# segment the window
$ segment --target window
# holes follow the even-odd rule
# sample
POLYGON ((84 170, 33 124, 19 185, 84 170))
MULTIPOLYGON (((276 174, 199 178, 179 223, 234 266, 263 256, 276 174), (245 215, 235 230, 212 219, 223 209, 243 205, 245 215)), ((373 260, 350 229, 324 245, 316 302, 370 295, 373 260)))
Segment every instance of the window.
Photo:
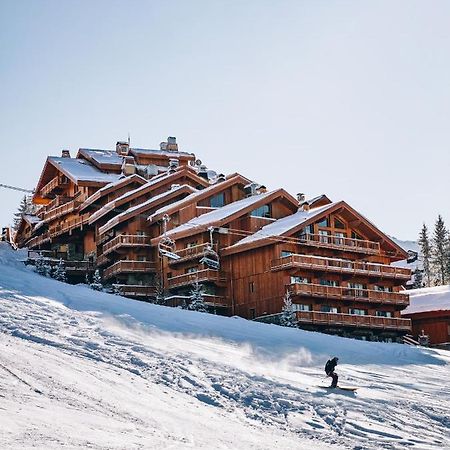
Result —
POLYGON ((300 284, 305 284, 309 283, 309 279, 301 276, 290 276, 291 284, 299 283, 300 284))
POLYGON ((327 217, 323 219, 319 222, 316 224, 320 227, 329 227, 329 221, 328 217, 327 217))
POLYGON ((329 243, 329 231, 319 230, 319 242, 321 243, 325 243, 325 244, 329 243))
POLYGON ((197 267, 193 266, 195 267, 190 267, 186 269, 186 273, 193 273, 197 272, 197 267))
POLYGON ((346 228, 344 223, 340 220, 337 218, 335 218, 334 223, 334 227, 338 229, 344 229, 346 228))
POLYGON ((270 218, 271 216, 271 210, 270 205, 264 205, 254 210, 250 213, 251 216, 260 217, 270 218))
POLYGON ((334 243, 337 245, 344 245, 345 243, 345 237, 346 237, 345 233, 340 232, 336 232, 334 236, 334 243))
POLYGON ((322 305, 320 310, 321 312, 330 313, 338 313, 338 309, 337 307, 333 307, 326 305, 322 305))
POLYGON ((141 236, 146 236, 146 233, 145 232, 141 230, 137 230, 136 233, 136 235, 141 236))
POLYGON ((284 250, 281 251, 281 256, 282 258, 287 257, 292 255, 292 252, 284 250))
POLYGON ((362 316, 367 315, 367 310, 362 309, 350 308, 349 310, 349 314, 355 315, 359 315, 362 316))
POLYGON ((375 285, 374 288, 374 290, 382 292, 392 292, 392 287, 377 285, 375 285))
POLYGON ((339 283, 335 280, 320 279, 319 284, 323 286, 328 286, 335 287, 339 286, 339 283))
POLYGON ((311 306, 307 304, 299 304, 293 303, 292 306, 292 310, 295 311, 311 311, 311 306))
POLYGON ((186 248, 191 248, 197 246, 197 241, 195 241, 187 243, 186 248))
POLYGON ((147 260, 146 256, 140 255, 137 256, 137 261, 142 261, 140 262, 146 261, 147 261, 147 260))
POLYGON ((366 292, 367 286, 361 283, 348 283, 348 287, 353 291, 350 293, 356 297, 365 297, 369 296, 367 290, 366 292))
POLYGON ((351 233, 351 238, 354 239, 363 240, 363 239, 360 235, 353 231, 351 233))
POLYGON ((392 312, 388 311, 376 311, 376 316, 381 317, 388 317, 388 318, 392 317, 392 312))
POLYGON ((249 282, 249 291, 250 293, 254 293, 255 292, 255 288, 253 280, 252 282, 249 282))
POLYGON ((210 198, 210 206, 214 208, 219 208, 224 206, 225 204, 225 198, 224 193, 220 193, 210 198))

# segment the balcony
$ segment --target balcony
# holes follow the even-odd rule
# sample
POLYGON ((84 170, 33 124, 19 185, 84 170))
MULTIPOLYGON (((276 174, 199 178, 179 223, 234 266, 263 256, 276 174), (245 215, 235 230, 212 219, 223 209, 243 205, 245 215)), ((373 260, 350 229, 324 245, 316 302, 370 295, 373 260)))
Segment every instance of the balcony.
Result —
POLYGON ((168 278, 168 287, 172 288, 190 285, 194 284, 196 281, 201 282, 211 282, 219 284, 221 283, 225 283, 227 279, 225 274, 223 272, 211 269, 206 269, 179 275, 174 277, 168 278))
POLYGON ((290 290, 293 295, 312 297, 317 297, 331 299, 338 299, 364 302, 388 304, 407 306, 409 303, 409 297, 408 295, 396 292, 389 292, 363 289, 359 289, 336 286, 326 286, 317 284, 305 283, 295 283, 290 285, 290 290))
POLYGON ((150 247, 150 238, 146 236, 140 235, 119 235, 103 246, 103 254, 107 254, 117 250, 118 249, 124 247, 150 247))
POLYGON ((307 323, 320 325, 360 327, 383 329, 402 330, 409 331, 411 328, 411 322, 409 319, 397 318, 390 318, 374 316, 363 316, 339 313, 330 313, 311 311, 296 311, 296 317, 299 323, 307 323))
POLYGON ((121 295, 128 297, 155 297, 156 293, 156 286, 140 285, 134 285, 114 284, 113 286, 119 291, 121 295))
POLYGON ((43 220, 48 221, 55 219, 66 214, 70 212, 73 212, 76 207, 75 200, 74 202, 73 200, 52 209, 47 207, 47 211, 43 213, 43 220))
POLYGON ((178 250, 173 252, 181 258, 179 259, 173 259, 169 260, 169 264, 174 265, 190 260, 194 259, 198 259, 202 257, 207 250, 213 248, 211 249, 217 253, 217 244, 215 244, 211 247, 211 243, 204 243, 197 245, 178 250))
MULTIPOLYGON (((212 308, 229 308, 230 304, 227 298, 223 296, 209 294, 203 293, 203 300, 206 305, 212 308)), ((165 304, 168 306, 172 306, 174 307, 181 306, 185 303, 187 303, 190 301, 190 297, 187 295, 171 295, 166 298, 165 304)))
POLYGON ((408 280, 411 278, 411 271, 408 269, 386 265, 355 261, 348 261, 339 259, 325 258, 305 255, 294 254, 276 259, 271 262, 271 270, 275 271, 296 268, 319 271, 324 271, 354 275, 360 275, 408 280))
POLYGON ((110 263, 110 259, 105 255, 101 255, 97 257, 96 263, 98 267, 102 267, 110 263))
POLYGON ((299 238, 300 244, 305 245, 309 245, 317 247, 322 247, 336 249, 342 251, 348 251, 369 254, 380 254, 380 243, 371 241, 342 237, 331 235, 311 234, 307 233, 301 235, 299 238))
POLYGON ((51 240, 50 236, 47 233, 34 237, 31 239, 26 243, 27 247, 32 249, 33 248, 37 247, 43 244, 51 241, 51 240))
POLYGON ((48 183, 40 190, 40 194, 42 197, 46 197, 53 193, 53 191, 69 183, 69 179, 60 177, 56 177, 54 178, 48 183))
POLYGON ((89 216, 88 214, 81 216, 76 218, 60 223, 53 227, 49 228, 50 237, 52 238, 63 234, 67 232, 71 232, 73 230, 77 228, 81 228, 88 223, 89 216))
POLYGON ((125 273, 148 273, 156 271, 156 263, 149 261, 141 261, 121 260, 123 261, 118 261, 106 269, 103 273, 103 278, 108 279, 120 274, 125 273))

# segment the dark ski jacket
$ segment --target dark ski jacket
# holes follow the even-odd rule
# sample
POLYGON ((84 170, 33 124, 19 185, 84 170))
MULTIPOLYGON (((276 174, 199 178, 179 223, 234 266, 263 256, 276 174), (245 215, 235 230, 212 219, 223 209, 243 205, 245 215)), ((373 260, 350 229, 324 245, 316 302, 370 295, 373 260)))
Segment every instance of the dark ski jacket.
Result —
POLYGON ((325 373, 328 375, 335 371, 334 370, 337 364, 337 362, 334 358, 332 359, 327 361, 326 365, 325 366, 325 373))

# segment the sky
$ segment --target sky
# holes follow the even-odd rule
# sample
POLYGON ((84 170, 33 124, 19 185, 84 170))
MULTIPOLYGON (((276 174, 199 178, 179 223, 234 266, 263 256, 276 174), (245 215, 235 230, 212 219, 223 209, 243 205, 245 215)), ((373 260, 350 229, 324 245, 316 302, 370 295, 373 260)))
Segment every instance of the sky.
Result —
MULTIPOLYGON (((431 228, 440 213, 450 227, 450 2, 398 1, 203 0, 175 1, 0 0, 0 183, 34 189, 47 155, 60 155, 62 149, 70 149, 73 156, 80 147, 113 149, 117 140, 126 140, 129 132, 133 147, 155 148, 169 136, 176 136, 181 150, 195 153, 209 168, 225 173, 239 172, 271 189, 283 187, 293 194, 303 192, 309 197, 325 193, 333 200, 345 200, 388 234, 403 239, 415 240, 424 221, 431 228)), ((23 194, 0 188, 0 225, 9 224, 23 194)))

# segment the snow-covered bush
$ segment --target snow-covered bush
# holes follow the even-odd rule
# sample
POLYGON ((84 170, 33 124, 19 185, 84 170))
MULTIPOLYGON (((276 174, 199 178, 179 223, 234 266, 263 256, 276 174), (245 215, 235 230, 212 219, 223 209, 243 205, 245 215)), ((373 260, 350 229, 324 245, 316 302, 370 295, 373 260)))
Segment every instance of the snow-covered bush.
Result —
POLYGON ((61 258, 58 264, 55 268, 53 272, 53 278, 54 278, 59 281, 63 282, 67 282, 67 279, 65 267, 64 263, 62 259, 61 258))
POLYGON ((297 323, 293 309, 291 294, 288 290, 283 299, 283 306, 281 315, 280 320, 280 325, 287 327, 296 327, 297 323))
POLYGON ((207 307, 204 301, 203 294, 203 286, 196 281, 192 287, 190 294, 190 301, 187 307, 187 309, 196 311, 201 312, 207 312, 207 307))
POLYGON ((102 281, 99 270, 97 269, 96 269, 91 283, 90 284, 91 289, 98 291, 102 291, 103 290, 103 286, 102 281))

